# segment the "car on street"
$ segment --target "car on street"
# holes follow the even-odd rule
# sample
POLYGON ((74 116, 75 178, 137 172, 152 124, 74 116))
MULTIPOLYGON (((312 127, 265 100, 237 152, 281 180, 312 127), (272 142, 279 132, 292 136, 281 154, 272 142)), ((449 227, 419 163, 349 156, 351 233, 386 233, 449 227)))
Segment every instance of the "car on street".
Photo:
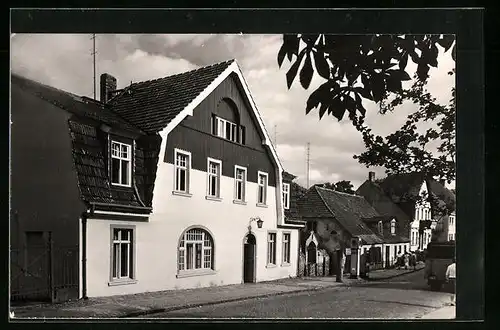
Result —
POLYGON ((447 242, 430 242, 427 247, 427 253, 425 259, 425 264, 424 277, 427 281, 428 284, 433 291, 440 291, 446 280, 446 271, 448 266, 453 263, 453 259, 455 258, 455 241, 449 241, 447 242))

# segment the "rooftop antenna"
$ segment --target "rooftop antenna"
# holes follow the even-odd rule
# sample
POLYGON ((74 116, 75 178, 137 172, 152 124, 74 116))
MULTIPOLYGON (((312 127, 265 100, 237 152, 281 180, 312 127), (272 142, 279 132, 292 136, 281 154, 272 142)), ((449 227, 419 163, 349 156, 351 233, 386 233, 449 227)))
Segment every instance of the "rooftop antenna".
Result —
POLYGON ((92 38, 91 38, 93 42, 93 50, 91 54, 93 57, 93 97, 95 101, 96 99, 96 34, 92 34, 92 38))
POLYGON ((309 189, 310 179, 309 175, 310 163, 310 144, 308 141, 307 146, 307 152, 306 156, 307 156, 306 160, 306 164, 307 168, 306 171, 307 185, 307 189, 309 189))

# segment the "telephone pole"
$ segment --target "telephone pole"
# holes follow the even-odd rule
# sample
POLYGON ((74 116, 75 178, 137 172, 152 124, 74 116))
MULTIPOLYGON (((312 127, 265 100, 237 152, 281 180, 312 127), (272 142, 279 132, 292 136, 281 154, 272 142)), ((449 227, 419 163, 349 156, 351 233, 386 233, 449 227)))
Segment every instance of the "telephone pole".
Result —
POLYGON ((310 159, 310 144, 308 141, 307 146, 307 153, 306 164, 307 168, 306 171, 307 185, 307 189, 309 189, 309 183, 310 178, 309 177, 310 159))
POLYGON ((91 54, 93 57, 93 97, 95 101, 96 99, 96 34, 93 34, 91 39, 93 40, 93 50, 91 54))

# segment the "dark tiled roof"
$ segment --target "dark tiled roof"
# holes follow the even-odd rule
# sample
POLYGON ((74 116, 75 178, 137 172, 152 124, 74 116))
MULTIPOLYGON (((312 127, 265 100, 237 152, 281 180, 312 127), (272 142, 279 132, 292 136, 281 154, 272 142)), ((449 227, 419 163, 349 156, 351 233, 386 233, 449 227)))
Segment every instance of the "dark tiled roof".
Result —
POLYGON ((115 113, 110 110, 101 103, 85 97, 80 97, 65 91, 60 90, 20 76, 15 74, 11 74, 11 78, 12 84, 15 84, 27 92, 32 94, 48 102, 77 116, 87 118, 119 128, 138 133, 142 133, 139 129, 135 127, 115 113))
POLYGON ((389 222, 395 217, 384 215, 379 215, 381 216, 377 216, 366 218, 362 218, 362 221, 366 223, 377 223, 380 221, 384 222, 383 223, 389 222))
POLYGON ((403 174, 398 174, 390 175, 381 182, 380 185, 383 190, 393 201, 397 203, 416 198, 419 194, 420 188, 425 179, 424 175, 420 173, 407 173, 403 174))
POLYGON ((384 240, 378 235, 374 233, 370 234, 366 234, 358 235, 358 236, 362 241, 364 245, 369 244, 367 245, 376 244, 380 244, 384 243, 384 240))
POLYGON ((151 206, 152 194, 159 150, 159 136, 146 136, 140 129, 136 128, 101 103, 90 99, 79 97, 70 93, 17 76, 12 74, 12 83, 26 91, 53 105, 74 115, 68 122, 69 128, 68 132, 72 143, 72 153, 81 199, 87 203, 97 203, 110 204, 122 207, 138 207, 151 206), (137 140, 135 152, 135 177, 138 192, 134 188, 122 189, 113 187, 110 183, 108 168, 107 134, 98 127, 104 123, 113 128, 119 128, 136 134, 140 136, 137 140))
POLYGON ((109 102, 113 110, 141 129, 148 133, 160 131, 165 127, 192 101, 210 85, 234 60, 230 60, 190 71, 162 78, 132 84, 109 102))
POLYGON ((105 137, 100 134, 99 130, 93 126, 72 120, 70 120, 69 125, 71 138, 73 145, 73 158, 77 174, 80 193, 82 200, 89 203, 103 203, 141 207, 143 206, 137 194, 131 189, 112 189, 110 182, 107 167, 107 154, 105 137))
POLYGON ((298 203, 301 198, 306 194, 307 190, 307 189, 294 182, 290 182, 290 205, 289 209, 285 209, 285 215, 286 219, 291 220, 301 220, 301 215, 299 209, 298 203))
POLYGON ((367 180, 357 189, 356 193, 362 196, 382 215, 390 217, 397 217, 398 222, 405 223, 409 223, 412 219, 395 203, 394 203, 392 199, 387 196, 383 190, 377 183, 367 180))
POLYGON ((285 182, 289 182, 293 181, 296 177, 296 176, 288 172, 284 171, 283 171, 282 175, 284 183, 285 182))
POLYGON ((316 192, 324 203, 330 214, 332 216, 353 236, 374 234, 360 219, 379 215, 374 208, 370 206, 363 197, 340 192, 316 186, 311 189, 311 190, 316 192))

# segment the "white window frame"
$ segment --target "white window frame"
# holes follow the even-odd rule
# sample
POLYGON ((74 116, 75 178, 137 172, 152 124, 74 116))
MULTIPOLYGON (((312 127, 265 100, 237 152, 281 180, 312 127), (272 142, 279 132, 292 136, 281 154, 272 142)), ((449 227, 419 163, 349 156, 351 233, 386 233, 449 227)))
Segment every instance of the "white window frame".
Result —
POLYGON ((135 251, 136 241, 136 233, 135 226, 119 225, 110 225, 111 232, 110 243, 111 243, 110 254, 110 278, 109 285, 135 283, 136 273, 136 255, 135 251), (128 248, 127 257, 127 274, 121 274, 121 252, 124 247, 128 248), (128 239, 122 239, 123 232, 129 232, 128 239), (117 251, 118 258, 115 258, 115 244, 118 244, 118 253, 117 251), (114 236, 115 231, 118 231, 118 237, 116 240, 114 236))
POLYGON ((282 188, 283 201, 284 209, 289 209, 290 207, 290 184, 288 183, 283 183, 282 188))
POLYGON ((242 166, 236 165, 235 164, 234 171, 234 202, 237 203, 242 203, 240 204, 246 203, 246 196, 247 176, 247 168, 242 166), (238 182, 242 182, 241 187, 242 185, 242 194, 241 192, 242 198, 238 200, 238 182), (237 175, 238 171, 239 170, 243 171, 243 179, 238 179, 237 175))
POLYGON ((216 134, 217 136, 230 141, 238 143, 239 130, 238 125, 235 123, 217 116, 215 116, 215 120, 217 129, 216 134), (229 138, 227 138, 227 124, 230 124, 229 138))
POLYGON ((191 153, 187 151, 175 148, 174 151, 174 183, 173 192, 178 194, 189 195, 190 193, 190 183, 191 161, 191 153), (186 170, 185 186, 185 190, 178 189, 177 185, 177 181, 179 170, 186 170), (183 155, 187 157, 187 163, 183 166, 179 165, 177 161, 177 155, 183 155))
POLYGON ((177 277, 187 276, 203 272, 208 272, 213 273, 215 270, 215 245, 213 236, 209 231, 201 227, 192 227, 185 230, 180 237, 177 247, 177 277), (201 256, 200 267, 196 267, 196 245, 201 245, 201 256), (188 263, 188 245, 193 246, 191 258, 191 268, 187 269, 188 263), (201 235, 201 239, 195 238, 197 235, 201 235))
POLYGON ((394 220, 391 220, 391 228, 390 226, 391 235, 395 235, 396 233, 396 220, 392 219, 394 220))
POLYGON ((276 259, 277 239, 277 233, 273 231, 274 232, 268 232, 267 235, 267 265, 268 267, 272 267, 276 266, 276 259), (270 239, 272 235, 273 239, 270 239))
POLYGON ((207 157, 207 190, 206 195, 207 199, 216 199, 220 200, 221 198, 221 188, 222 166, 222 161, 214 158, 207 157), (211 195, 212 189, 212 182, 211 178, 215 176, 216 178, 216 191, 215 195, 211 195), (211 174, 210 168, 211 163, 212 164, 217 164, 218 166, 218 170, 216 174, 212 173, 211 174))
POLYGON ((454 225, 454 220, 455 220, 453 215, 450 215, 449 218, 449 223, 450 225, 454 225))
POLYGON ((284 265, 288 265, 290 264, 291 256, 291 233, 289 232, 283 232, 282 235, 282 264, 284 265))
POLYGON ((377 224, 377 229, 380 234, 383 234, 383 225, 382 221, 379 221, 377 224))
POLYGON ((266 206, 267 204, 268 186, 269 182, 268 181, 268 173, 260 171, 258 171, 257 182, 257 206, 266 206), (259 199, 259 196, 260 188, 263 187, 263 200, 262 203, 259 199), (260 182, 261 175, 265 177, 265 183, 263 186, 260 182))
POLYGON ((132 145, 114 140, 111 140, 110 150, 111 160, 111 165, 110 180, 113 186, 131 187, 132 171, 132 145), (127 180, 129 182, 125 184, 121 182, 122 180, 122 167, 123 161, 128 161, 128 176, 127 180), (118 182, 113 182, 113 164, 112 166, 113 159, 117 159, 119 162, 118 182), (114 144, 119 146, 119 155, 114 154, 113 149, 114 144), (127 155, 126 157, 121 156, 122 146, 125 146, 127 155))

